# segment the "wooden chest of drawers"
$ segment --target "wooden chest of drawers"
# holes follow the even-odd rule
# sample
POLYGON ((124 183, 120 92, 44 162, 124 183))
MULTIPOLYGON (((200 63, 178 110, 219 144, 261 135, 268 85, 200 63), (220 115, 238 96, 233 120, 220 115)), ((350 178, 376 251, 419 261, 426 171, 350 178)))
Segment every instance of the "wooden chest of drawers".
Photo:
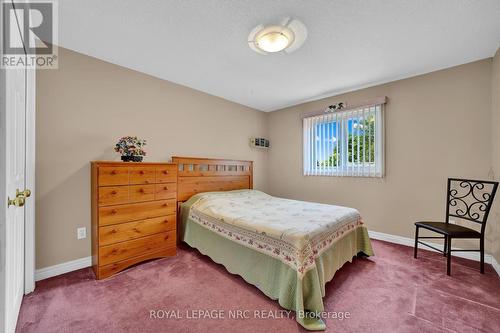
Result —
POLYGON ((92 266, 98 280, 103 279, 144 260, 176 255, 176 213, 177 191, 177 165, 170 163, 134 163, 93 161, 91 165, 92 237, 92 266))

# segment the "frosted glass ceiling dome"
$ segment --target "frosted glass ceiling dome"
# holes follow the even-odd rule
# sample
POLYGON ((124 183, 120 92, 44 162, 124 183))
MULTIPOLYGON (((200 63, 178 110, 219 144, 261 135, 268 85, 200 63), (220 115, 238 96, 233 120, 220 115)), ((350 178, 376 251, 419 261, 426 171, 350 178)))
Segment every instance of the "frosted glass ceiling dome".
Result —
POLYGON ((271 25, 265 26, 261 24, 254 28, 250 33, 248 39, 249 48, 261 54, 278 53, 291 53, 301 47, 307 37, 307 29, 303 23, 297 20, 285 17, 279 25, 271 25))

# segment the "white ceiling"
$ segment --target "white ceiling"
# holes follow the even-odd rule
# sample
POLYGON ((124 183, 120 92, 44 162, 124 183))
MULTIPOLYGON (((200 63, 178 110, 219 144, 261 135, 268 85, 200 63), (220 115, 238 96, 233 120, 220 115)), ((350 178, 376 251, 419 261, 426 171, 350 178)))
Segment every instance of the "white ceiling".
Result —
POLYGON ((168 0, 59 0, 59 40, 61 46, 120 65, 264 111, 270 111, 343 92, 428 72, 493 56, 500 43, 500 0, 468 0, 308 0, 168 0), (307 26, 309 35, 302 48, 291 54, 260 55, 247 46, 247 37, 251 29, 261 23, 272 23, 286 16, 299 19, 307 26))

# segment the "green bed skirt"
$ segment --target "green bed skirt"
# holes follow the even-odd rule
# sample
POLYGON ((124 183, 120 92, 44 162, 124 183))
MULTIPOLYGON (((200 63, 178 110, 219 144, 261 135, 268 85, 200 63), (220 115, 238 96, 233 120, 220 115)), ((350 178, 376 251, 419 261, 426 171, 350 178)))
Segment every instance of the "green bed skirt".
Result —
POLYGON ((332 279, 336 271, 342 267, 346 262, 352 262, 353 257, 361 252, 369 256, 373 255, 372 249, 367 230, 363 225, 347 233, 317 258, 315 267, 307 272, 302 279, 299 278, 297 272, 277 259, 227 239, 195 222, 188 217, 191 201, 190 200, 181 206, 181 219, 180 232, 181 240, 218 263, 223 265, 230 273, 240 275, 244 280, 260 289, 267 296, 273 300, 277 300, 281 307, 296 312, 296 321, 308 330, 324 330, 326 327, 322 319, 308 315, 298 315, 307 312, 322 312, 324 308, 322 299, 325 295, 325 284, 332 279))

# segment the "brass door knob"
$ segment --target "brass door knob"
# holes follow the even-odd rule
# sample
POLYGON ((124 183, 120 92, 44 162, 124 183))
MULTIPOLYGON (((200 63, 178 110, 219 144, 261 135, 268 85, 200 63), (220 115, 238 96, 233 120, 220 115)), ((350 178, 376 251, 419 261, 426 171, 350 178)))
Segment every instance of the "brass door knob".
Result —
POLYGON ((11 205, 18 207, 23 207, 25 204, 26 198, 30 197, 31 193, 31 190, 27 189, 21 191, 18 189, 16 189, 16 198, 12 199, 11 200, 9 196, 8 199, 8 206, 12 206, 11 205))
POLYGON ((31 196, 31 190, 27 189, 23 190, 25 191, 20 191, 18 188, 16 191, 16 197, 22 197, 27 198, 31 196))
POLYGON ((24 196, 20 196, 13 199, 8 198, 8 206, 12 206, 11 205, 18 207, 23 207, 25 204, 25 198, 24 196))

